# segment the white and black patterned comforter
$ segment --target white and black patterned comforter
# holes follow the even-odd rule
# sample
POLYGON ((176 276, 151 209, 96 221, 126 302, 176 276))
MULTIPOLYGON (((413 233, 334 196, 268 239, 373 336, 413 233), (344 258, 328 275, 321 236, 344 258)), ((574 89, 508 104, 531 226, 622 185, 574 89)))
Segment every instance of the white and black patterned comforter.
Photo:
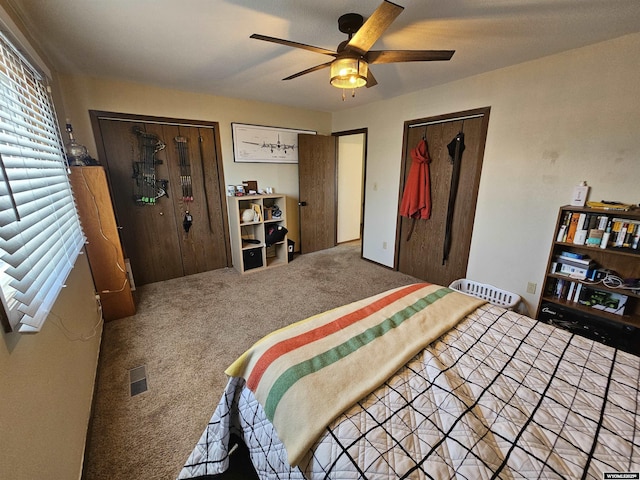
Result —
POLYGON ((397 478, 420 479, 561 478, 574 479, 589 478, 601 480, 605 472, 640 472, 639 390, 640 358, 503 309, 487 304, 479 309, 413 359, 382 386, 345 412, 330 425, 299 467, 291 468, 287 463, 284 448, 260 406, 240 379, 231 379, 210 422, 178 477, 184 479, 222 472, 228 467, 229 434, 236 433, 247 444, 254 467, 262 479, 382 479, 397 478))

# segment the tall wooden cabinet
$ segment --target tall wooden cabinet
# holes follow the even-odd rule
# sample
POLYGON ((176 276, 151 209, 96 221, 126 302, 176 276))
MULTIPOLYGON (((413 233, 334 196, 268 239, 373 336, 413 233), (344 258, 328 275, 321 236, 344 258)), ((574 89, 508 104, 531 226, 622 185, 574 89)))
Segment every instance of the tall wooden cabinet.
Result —
POLYGON ((87 167, 72 167, 70 179, 81 222, 87 241, 86 250, 96 290, 101 300, 103 318, 107 321, 134 315, 136 310, 125 263, 105 170, 99 166, 89 166, 87 167))
POLYGON ((623 211, 605 210, 585 207, 565 206, 559 210, 537 315, 539 320, 545 321, 640 355, 640 210, 623 211))
POLYGON ((273 243, 269 241, 269 231, 281 227, 286 230, 286 195, 249 195, 237 197, 227 197, 227 201, 232 258, 234 268, 240 272, 257 271, 276 266, 288 264, 288 238, 286 234, 273 243))

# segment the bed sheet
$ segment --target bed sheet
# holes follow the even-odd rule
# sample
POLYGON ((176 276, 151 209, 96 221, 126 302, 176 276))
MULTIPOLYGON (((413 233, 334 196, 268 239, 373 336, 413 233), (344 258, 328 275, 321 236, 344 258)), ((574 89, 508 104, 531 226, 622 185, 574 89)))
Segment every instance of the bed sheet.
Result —
POLYGON ((332 422, 298 467, 290 468, 283 445, 258 402, 240 379, 231 378, 207 428, 182 469, 179 480, 218 473, 228 468, 229 437, 233 432, 243 438, 260 479, 377 479, 400 478, 423 479, 546 478, 603 478, 604 473, 640 472, 640 441, 637 434, 640 366, 640 358, 510 311, 486 303, 411 360, 390 379, 332 422))

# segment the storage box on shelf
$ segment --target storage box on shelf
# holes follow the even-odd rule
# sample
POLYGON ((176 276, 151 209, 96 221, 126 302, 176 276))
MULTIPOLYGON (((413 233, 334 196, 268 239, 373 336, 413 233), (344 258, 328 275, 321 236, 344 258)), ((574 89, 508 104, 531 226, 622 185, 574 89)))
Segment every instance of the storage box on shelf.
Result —
POLYGON ((286 231, 286 195, 248 195, 246 196, 227 197, 228 212, 233 266, 241 273, 259 270, 288 263, 287 237, 285 233, 282 239, 278 238, 276 242, 267 241, 271 238, 268 234, 271 227, 277 228, 282 226, 286 231))
MULTIPOLYGON (((612 332, 623 328, 624 335, 635 335, 640 326, 640 210, 608 210, 583 207, 565 206, 560 208, 548 261, 542 293, 537 314, 539 319, 550 323, 554 315, 549 312, 560 313, 564 320, 560 326, 580 325, 580 319, 593 319, 597 321, 600 332, 604 332, 609 324, 612 332), (574 319, 567 323, 566 318, 574 319)), ((620 334, 616 334, 607 343, 615 343, 620 334)), ((583 326, 569 329, 582 333, 583 326)), ((602 338, 612 336, 607 332, 602 338)))

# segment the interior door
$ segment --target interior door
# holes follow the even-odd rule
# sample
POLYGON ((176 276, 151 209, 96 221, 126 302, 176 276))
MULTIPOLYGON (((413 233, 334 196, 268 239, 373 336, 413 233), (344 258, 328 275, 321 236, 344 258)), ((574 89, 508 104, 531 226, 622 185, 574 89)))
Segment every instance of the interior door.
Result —
POLYGON ((415 220, 399 216, 396 243, 396 264, 399 271, 436 284, 448 286, 454 279, 465 278, 469 254, 488 122, 489 108, 415 121, 405 125, 405 150, 400 191, 402 195, 411 164, 411 150, 425 137, 431 161, 429 165, 432 213, 429 220, 415 220), (444 244, 453 167, 447 146, 459 132, 463 132, 465 145, 460 164, 459 182, 455 197, 451 227, 451 244, 446 262, 444 259, 444 244))
POLYGON ((336 202, 337 180, 337 141, 335 136, 300 134, 298 138, 299 150, 299 196, 300 228, 300 253, 310 253, 314 251, 330 248, 336 245, 336 227, 337 223, 336 202))
POLYGON ((228 266, 230 257, 227 216, 225 205, 222 166, 217 154, 218 148, 214 128, 210 126, 184 125, 177 122, 161 122, 148 119, 116 118, 110 114, 91 112, 101 161, 108 171, 117 219, 120 227, 123 247, 130 261, 135 282, 141 285, 228 266), (148 172, 135 174, 145 154, 141 146, 142 136, 157 143, 152 180, 148 172), (140 183, 147 184, 151 181, 167 192, 153 201, 140 202, 136 195, 140 183))

